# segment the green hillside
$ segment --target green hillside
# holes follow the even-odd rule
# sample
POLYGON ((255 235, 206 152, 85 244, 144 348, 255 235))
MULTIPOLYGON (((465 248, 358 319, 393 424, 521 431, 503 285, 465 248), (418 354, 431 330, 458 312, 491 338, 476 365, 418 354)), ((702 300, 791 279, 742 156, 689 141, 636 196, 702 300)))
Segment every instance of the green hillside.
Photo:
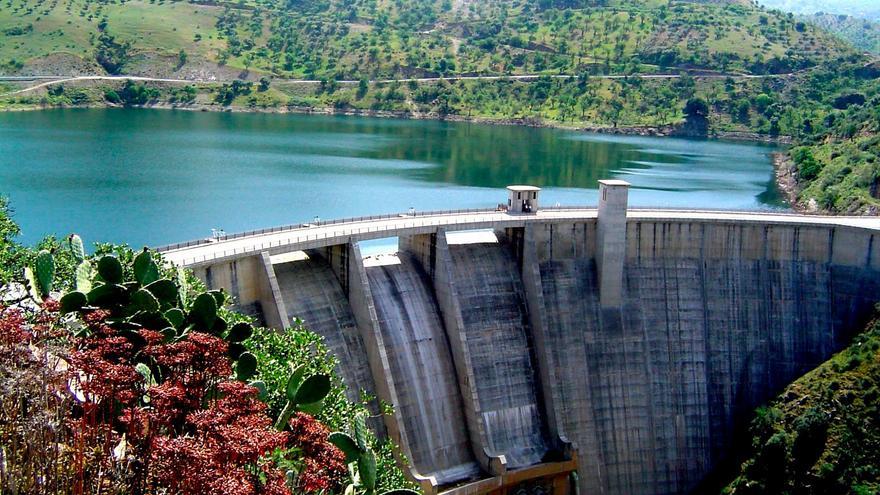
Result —
POLYGON ((880 55, 880 23, 870 21, 846 15, 826 14, 805 15, 803 19, 839 36, 853 44, 856 48, 880 55))
MULTIPOLYGON (((858 91, 852 91, 853 84, 842 85, 842 89, 833 96, 831 111, 805 126, 798 146, 791 150, 793 175, 799 180, 798 201, 806 208, 853 214, 880 214, 880 81, 874 79, 860 86, 858 91)), ((875 76, 880 75, 880 67, 873 65, 862 68, 862 73, 869 73, 875 76)))
POLYGON ((752 424, 752 442, 748 459, 742 464, 741 473, 723 492, 729 495, 834 494, 868 495, 880 492, 880 382, 880 325, 876 322, 848 348, 792 384, 771 405, 758 410, 752 424))
POLYGON ((539 0, 254 0, 205 2, 57 0, 0 0, 0 58, 6 74, 79 74, 100 72, 178 77, 190 79, 234 79, 244 70, 290 78, 386 78, 419 75, 560 73, 613 73, 652 72, 680 68, 751 73, 782 73, 805 68, 845 53, 847 48, 822 31, 799 25, 789 16, 739 4, 680 2, 661 0, 539 0))

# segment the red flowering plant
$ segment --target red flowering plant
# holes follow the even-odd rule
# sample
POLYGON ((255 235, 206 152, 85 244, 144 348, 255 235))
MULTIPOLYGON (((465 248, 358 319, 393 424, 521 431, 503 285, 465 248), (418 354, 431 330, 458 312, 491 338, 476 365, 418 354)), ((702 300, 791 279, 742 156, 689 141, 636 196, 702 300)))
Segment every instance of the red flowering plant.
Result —
MULTIPOLYGON (((183 271, 167 267, 147 249, 137 254, 125 249, 89 260, 78 238, 70 237, 70 249, 77 266, 66 271, 76 274, 76 282, 61 282, 69 289, 57 303, 58 291, 53 289, 55 269, 52 253, 40 252, 26 274, 26 287, 38 309, 29 317, 10 309, 0 321, 0 368, 15 355, 14 348, 47 348, 46 335, 63 342, 52 363, 44 359, 36 365, 50 371, 53 378, 35 386, 53 399, 43 401, 59 413, 46 444, 59 446, 52 462, 39 466, 43 474, 21 469, 13 482, 0 468, 0 492, 83 493, 103 492, 205 494, 272 494, 336 492, 347 486, 349 457, 330 441, 329 429, 313 417, 331 390, 329 375, 297 368, 282 386, 288 402, 274 422, 264 401, 272 392, 263 381, 247 382, 257 370, 257 358, 244 347, 255 330, 241 316, 225 309, 226 295, 220 291, 198 291, 199 283, 183 271), (46 480, 38 489, 23 489, 22 478, 46 480)), ((0 411, 0 439, 5 441, 3 415, 0 411)), ((8 396, 0 387, 0 406, 8 396)))

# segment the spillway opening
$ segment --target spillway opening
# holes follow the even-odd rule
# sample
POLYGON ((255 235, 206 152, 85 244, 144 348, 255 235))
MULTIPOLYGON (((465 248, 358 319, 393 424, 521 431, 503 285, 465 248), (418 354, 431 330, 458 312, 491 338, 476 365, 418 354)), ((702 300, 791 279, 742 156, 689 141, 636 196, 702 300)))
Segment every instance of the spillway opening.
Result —
POLYGON ((403 422, 409 458, 420 474, 433 476, 440 485, 475 479, 481 475, 480 467, 474 458, 463 413, 464 409, 453 359, 443 320, 430 275, 415 256, 404 249, 399 253, 364 256, 364 265, 375 306, 378 326, 390 369, 389 378, 394 382, 397 393, 396 408, 403 422))
POLYGON ((357 242, 358 244, 365 268, 394 265, 398 265, 402 262, 399 257, 399 237, 390 237, 357 242))
POLYGON ((367 240, 358 242, 361 253, 364 258, 381 255, 393 254, 398 251, 399 241, 397 236, 384 238, 367 240))
POLYGON ((339 361, 337 370, 347 385, 347 392, 350 399, 357 402, 363 389, 374 396, 375 388, 368 364, 367 355, 347 293, 346 252, 334 246, 326 250, 298 251, 272 256, 270 260, 277 281, 280 298, 290 322, 301 321, 305 327, 322 336, 326 344, 339 361))
POLYGON ((496 232, 490 229, 482 229, 478 230, 454 231, 447 232, 447 243, 450 245, 487 244, 498 244, 499 240, 496 232))
POLYGON ((295 251, 276 255, 270 257, 270 261, 273 266, 282 264, 287 263, 310 260, 310 258, 306 252, 302 251, 295 251))

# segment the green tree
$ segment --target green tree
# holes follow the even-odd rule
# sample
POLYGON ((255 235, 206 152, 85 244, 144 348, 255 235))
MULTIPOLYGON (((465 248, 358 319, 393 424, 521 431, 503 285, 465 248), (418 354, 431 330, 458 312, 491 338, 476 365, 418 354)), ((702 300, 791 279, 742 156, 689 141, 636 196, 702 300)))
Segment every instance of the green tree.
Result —
POLYGON ((701 98, 691 98, 685 105, 684 112, 688 121, 706 121, 709 115, 709 107, 705 100, 701 98))

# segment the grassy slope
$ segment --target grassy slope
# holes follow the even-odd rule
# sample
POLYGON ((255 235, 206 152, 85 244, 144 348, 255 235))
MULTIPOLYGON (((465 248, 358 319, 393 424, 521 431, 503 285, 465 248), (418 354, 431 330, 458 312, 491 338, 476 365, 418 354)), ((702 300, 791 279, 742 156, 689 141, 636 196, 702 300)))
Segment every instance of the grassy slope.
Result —
POLYGON ((739 495, 776 494, 843 494, 864 495, 880 493, 880 322, 874 322, 851 346, 792 384, 768 407, 759 409, 752 424, 752 448, 739 476, 725 489, 725 493, 739 495))
POLYGON ((98 25, 105 18, 112 24, 111 31, 118 38, 131 42, 135 50, 175 56, 182 49, 193 55, 209 58, 225 47, 225 42, 219 39, 215 25, 221 8, 195 5, 184 3, 159 3, 134 0, 121 4, 74 0, 21 1, 4 0, 0 12, 0 27, 4 30, 17 27, 26 29, 31 25, 33 30, 21 35, 7 34, 0 36, 0 61, 7 62, 14 59, 26 65, 36 63, 40 59, 60 52, 93 61, 95 39, 100 33, 98 25), (199 42, 193 41, 197 32, 204 39, 199 42))

